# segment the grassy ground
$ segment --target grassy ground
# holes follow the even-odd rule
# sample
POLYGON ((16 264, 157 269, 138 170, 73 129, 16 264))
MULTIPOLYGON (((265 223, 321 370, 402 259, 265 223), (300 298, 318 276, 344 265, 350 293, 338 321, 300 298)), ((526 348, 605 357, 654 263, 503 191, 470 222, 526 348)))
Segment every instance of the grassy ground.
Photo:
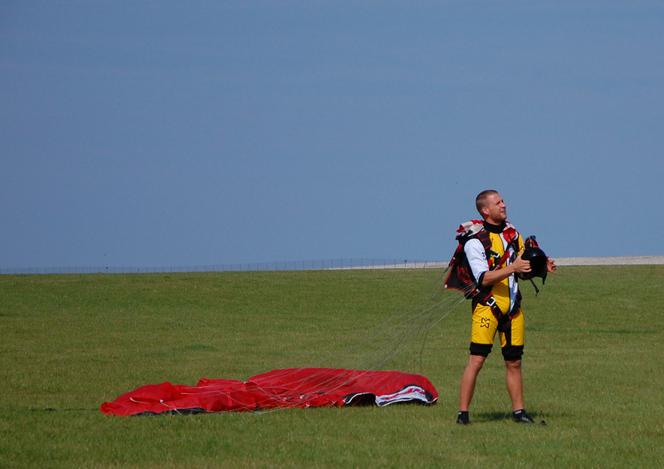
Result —
POLYGON ((351 271, 145 275, 0 276, 0 382, 4 386, 0 406, 0 467, 39 467, 374 466, 612 467, 641 466, 660 467, 664 464, 662 391, 664 384, 662 369, 664 266, 561 268, 537 298, 524 283, 527 335, 524 374, 528 409, 548 425, 519 426, 506 419, 509 408, 500 356, 496 349, 480 375, 469 428, 454 425, 458 381, 466 360, 470 306, 437 286, 442 273, 431 270, 351 271), (288 410, 263 413, 231 413, 178 417, 115 418, 101 415, 98 405, 140 385, 165 381, 192 385, 201 377, 242 379, 270 369, 293 366, 318 366, 395 369, 423 373, 431 379, 441 394, 438 405, 288 410))

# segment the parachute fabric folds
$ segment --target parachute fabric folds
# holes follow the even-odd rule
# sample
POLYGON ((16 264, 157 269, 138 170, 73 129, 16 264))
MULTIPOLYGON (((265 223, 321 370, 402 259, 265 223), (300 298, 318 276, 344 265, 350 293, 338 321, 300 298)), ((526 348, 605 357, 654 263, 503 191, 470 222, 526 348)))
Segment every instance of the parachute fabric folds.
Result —
POLYGON ((196 386, 174 385, 167 382, 154 385, 145 385, 122 395, 113 401, 103 403, 99 409, 105 414, 123 416, 171 413, 192 413, 234 411, 253 411, 270 409, 342 406, 371 402, 380 406, 401 402, 417 402, 429 405, 437 402, 438 392, 425 376, 397 371, 379 371, 324 368, 291 368, 271 371, 251 377, 247 381, 201 378, 196 386))

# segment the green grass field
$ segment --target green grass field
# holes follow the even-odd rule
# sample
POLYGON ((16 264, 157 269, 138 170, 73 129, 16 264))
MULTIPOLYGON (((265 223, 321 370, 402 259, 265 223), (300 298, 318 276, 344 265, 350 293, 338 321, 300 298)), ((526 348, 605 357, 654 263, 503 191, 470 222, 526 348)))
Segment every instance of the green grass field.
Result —
POLYGON ((440 290, 441 272, 432 270, 400 270, 132 275, 0 276, 0 373, 2 392, 0 411, 0 467, 191 467, 336 466, 593 467, 664 466, 664 374, 662 366, 664 335, 664 266, 561 267, 536 298, 529 283, 522 284, 527 322, 527 345, 523 363, 527 408, 547 425, 522 426, 506 419, 510 408, 499 349, 495 349, 480 376, 468 428, 455 425, 458 382, 467 358, 470 307, 453 293, 440 290), (223 413, 192 416, 106 417, 97 410, 100 404, 143 384, 164 382, 194 384, 201 377, 243 379, 271 368, 311 366, 396 369, 426 374, 441 394, 438 405, 280 410, 262 413, 223 413))

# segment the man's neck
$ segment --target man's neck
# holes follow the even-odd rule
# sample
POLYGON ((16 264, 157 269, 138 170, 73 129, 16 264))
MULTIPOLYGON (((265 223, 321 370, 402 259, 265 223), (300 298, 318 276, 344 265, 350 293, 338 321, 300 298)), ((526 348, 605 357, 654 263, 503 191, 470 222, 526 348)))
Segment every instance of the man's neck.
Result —
POLYGON ((485 219, 483 224, 485 229, 490 232, 496 233, 500 233, 504 230, 506 225, 506 221, 503 221, 499 223, 492 223, 493 220, 491 221, 485 219))

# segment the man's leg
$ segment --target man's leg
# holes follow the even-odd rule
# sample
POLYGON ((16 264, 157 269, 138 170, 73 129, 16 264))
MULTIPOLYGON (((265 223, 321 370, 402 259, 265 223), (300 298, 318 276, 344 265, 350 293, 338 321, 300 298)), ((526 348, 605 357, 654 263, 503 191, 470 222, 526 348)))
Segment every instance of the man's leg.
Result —
POLYGON ((515 422, 528 424, 535 423, 531 416, 527 413, 524 407, 523 391, 521 367, 521 359, 517 360, 506 360, 506 381, 508 390, 512 403, 512 418, 515 422))
POLYGON ((505 361, 506 369, 506 381, 507 387, 512 403, 512 410, 515 411, 524 409, 523 386, 522 382, 521 361, 520 359, 518 360, 513 360, 505 361))
POLYGON ((462 377, 460 388, 460 393, 459 410, 462 411, 467 412, 473 397, 476 381, 476 379, 486 359, 486 356, 476 355, 470 355, 462 377))
POLYGON ((512 417, 515 422, 524 423, 534 423, 533 419, 529 416, 525 410, 524 405, 522 371, 522 363, 521 358, 523 353, 524 341, 524 317, 522 312, 511 319, 509 330, 505 333, 501 333, 501 341, 503 356, 506 368, 506 383, 512 404, 512 417))
POLYGON ((506 382, 507 388, 512 404, 512 411, 520 410, 524 408, 523 388, 521 359, 523 354, 524 344, 525 321, 523 312, 520 309, 516 314, 511 317, 507 323, 503 323, 500 335, 502 354, 505 362, 506 370, 506 382))
POLYGON ((481 305, 476 305, 472 316, 470 354, 468 362, 464 370, 460 385, 459 412, 457 419, 457 423, 469 423, 468 410, 473 397, 477 377, 488 355, 490 354, 498 323, 494 317, 490 307, 481 305))

